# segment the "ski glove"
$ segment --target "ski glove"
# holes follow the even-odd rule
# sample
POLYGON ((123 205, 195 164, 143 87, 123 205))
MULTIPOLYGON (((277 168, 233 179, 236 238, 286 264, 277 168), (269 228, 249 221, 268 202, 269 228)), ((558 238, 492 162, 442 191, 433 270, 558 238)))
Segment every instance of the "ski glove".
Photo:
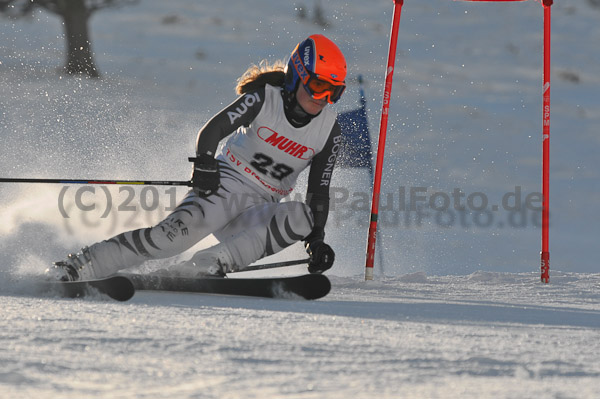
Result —
POLYGON ((335 258, 335 254, 332 248, 320 239, 319 239, 306 243, 306 250, 310 257, 308 267, 308 271, 313 274, 320 274, 332 267, 335 258))
POLYGON ((189 160, 194 163, 193 173, 191 179, 192 188, 195 193, 201 197, 207 197, 216 192, 220 186, 220 175, 218 163, 215 159, 207 154, 201 154, 195 158, 190 157, 189 160))

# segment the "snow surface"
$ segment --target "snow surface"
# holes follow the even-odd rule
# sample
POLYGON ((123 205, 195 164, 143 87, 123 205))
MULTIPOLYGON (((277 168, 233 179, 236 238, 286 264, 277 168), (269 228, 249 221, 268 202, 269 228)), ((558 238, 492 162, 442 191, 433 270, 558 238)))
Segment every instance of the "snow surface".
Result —
MULTIPOLYGON (((600 276, 595 256, 600 227, 597 154, 600 149, 598 84, 600 9, 590 1, 557 2, 553 5, 551 167, 551 284, 539 284, 540 212, 491 209, 520 188, 523 198, 540 191, 541 163, 542 6, 534 1, 510 3, 469 3, 445 0, 405 1, 402 15, 382 189, 384 195, 381 217, 375 282, 363 282, 364 256, 370 187, 366 171, 338 169, 334 178, 334 205, 326 233, 337 254, 336 266, 328 273, 334 285, 331 294, 320 301, 276 300, 160 293, 137 293, 129 303, 116 303, 99 296, 84 300, 68 300, 35 294, 31 283, 51 261, 92 242, 158 221, 186 190, 122 191, 117 188, 80 193, 83 204, 96 204, 95 210, 79 211, 75 203, 78 186, 0 184, 0 303, 0 398, 264 398, 269 397, 328 398, 595 398, 600 397, 600 276), (458 189, 466 195, 480 193, 489 199, 489 210, 437 214, 430 209, 418 224, 417 213, 399 212, 401 189, 424 188, 428 196, 458 189)), ((350 73, 348 92, 335 108, 341 112, 358 106, 357 74, 364 76, 371 133, 376 146, 392 1, 320 1, 329 28, 312 23, 317 3, 258 1, 211 4, 189 0, 143 0, 139 5, 98 12, 91 20, 91 36, 102 81, 61 77, 55 70, 63 63, 64 43, 59 19, 38 11, 32 20, 0 20, 0 125, 4 142, 0 163, 1 177, 186 180, 196 132, 209 117, 234 99, 234 81, 248 65, 264 59, 285 59, 294 45, 312 32, 323 32, 337 42, 347 55, 350 73), (300 6, 308 11, 306 19, 299 15, 300 6)), ((289 259, 304 255, 298 245, 274 259, 289 259)), ((298 274, 299 266, 271 273, 298 274)), ((163 266, 157 262, 140 267, 142 272, 163 266)))

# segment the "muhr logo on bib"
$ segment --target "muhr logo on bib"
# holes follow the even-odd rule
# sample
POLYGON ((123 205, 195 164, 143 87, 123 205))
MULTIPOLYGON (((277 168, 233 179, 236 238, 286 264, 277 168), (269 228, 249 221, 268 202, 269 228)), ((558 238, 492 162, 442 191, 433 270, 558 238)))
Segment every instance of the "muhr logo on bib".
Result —
POLYGON ((315 154, 315 150, 294 141, 278 133, 267 127, 260 127, 257 132, 258 136, 267 143, 280 150, 298 159, 307 160, 311 159, 315 154))

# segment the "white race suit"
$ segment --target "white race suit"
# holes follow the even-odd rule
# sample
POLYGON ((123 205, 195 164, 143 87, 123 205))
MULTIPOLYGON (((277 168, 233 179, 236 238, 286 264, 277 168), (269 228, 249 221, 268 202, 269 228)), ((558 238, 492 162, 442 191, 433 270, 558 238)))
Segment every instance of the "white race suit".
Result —
POLYGON ((168 258, 182 253, 210 234, 214 234, 231 255, 232 270, 237 270, 265 256, 271 255, 300 240, 323 238, 329 203, 329 185, 341 140, 341 131, 334 112, 326 108, 303 126, 295 126, 287 119, 280 87, 267 86, 245 94, 212 118, 198 133, 196 153, 214 156, 220 140, 227 139, 216 155, 220 172, 220 187, 213 195, 203 198, 190 191, 176 209, 157 225, 123 233, 89 247, 95 277, 103 277, 123 269, 139 265, 147 260, 168 258), (310 166, 306 203, 294 201, 280 201, 291 193, 300 172, 310 166))

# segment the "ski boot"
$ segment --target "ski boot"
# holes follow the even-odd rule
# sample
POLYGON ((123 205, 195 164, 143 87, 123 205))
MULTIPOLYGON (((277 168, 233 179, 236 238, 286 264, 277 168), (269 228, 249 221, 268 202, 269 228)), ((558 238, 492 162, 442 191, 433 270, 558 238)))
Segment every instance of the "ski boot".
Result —
POLYGON ((63 281, 74 281, 91 280, 95 278, 95 274, 92 267, 92 259, 88 247, 83 247, 80 253, 68 255, 66 260, 54 262, 52 266, 45 271, 48 280, 63 281))
POLYGON ((218 244, 218 245, 202 250, 193 255, 191 259, 176 266, 176 273, 187 276, 199 278, 206 277, 226 277, 226 273, 233 270, 231 256, 223 244, 218 244))

